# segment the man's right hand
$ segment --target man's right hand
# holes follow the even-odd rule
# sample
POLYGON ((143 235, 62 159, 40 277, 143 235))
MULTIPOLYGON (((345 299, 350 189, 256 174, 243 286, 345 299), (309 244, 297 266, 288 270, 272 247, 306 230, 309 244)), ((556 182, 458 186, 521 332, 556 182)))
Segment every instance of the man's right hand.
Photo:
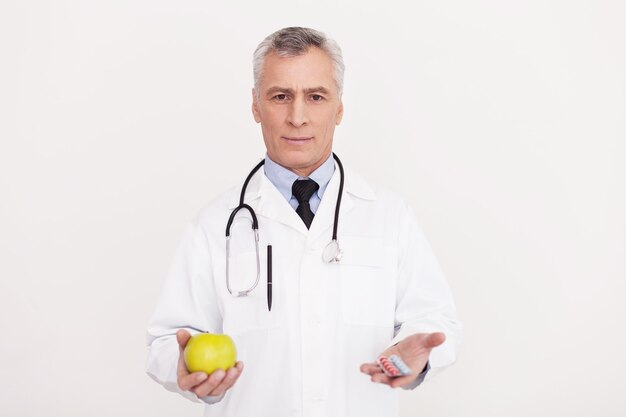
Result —
POLYGON ((230 388, 234 385, 243 370, 243 363, 239 360, 235 366, 226 371, 219 369, 208 375, 203 372, 199 372, 189 373, 184 360, 183 352, 185 347, 191 336, 188 331, 180 329, 176 334, 177 339, 179 346, 179 356, 177 372, 177 380, 179 388, 184 391, 190 391, 194 393, 199 397, 214 396, 221 396, 230 388))

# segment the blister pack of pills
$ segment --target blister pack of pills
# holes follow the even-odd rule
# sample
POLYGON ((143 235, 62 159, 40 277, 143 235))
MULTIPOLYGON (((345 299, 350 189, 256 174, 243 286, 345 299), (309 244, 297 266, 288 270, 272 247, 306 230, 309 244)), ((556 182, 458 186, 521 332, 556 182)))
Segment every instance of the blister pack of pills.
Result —
POLYGON ((412 372, 406 364, 398 355, 392 355, 389 357, 382 356, 378 358, 377 362, 383 371, 386 375, 393 378, 408 375, 410 375, 412 372))

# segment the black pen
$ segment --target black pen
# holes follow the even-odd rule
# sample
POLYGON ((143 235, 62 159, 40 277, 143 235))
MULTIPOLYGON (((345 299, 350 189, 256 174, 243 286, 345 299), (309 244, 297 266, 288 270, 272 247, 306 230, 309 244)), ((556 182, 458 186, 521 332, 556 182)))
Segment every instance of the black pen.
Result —
POLYGON ((271 311, 272 301, 272 246, 267 244, 267 293, 268 311, 271 311))

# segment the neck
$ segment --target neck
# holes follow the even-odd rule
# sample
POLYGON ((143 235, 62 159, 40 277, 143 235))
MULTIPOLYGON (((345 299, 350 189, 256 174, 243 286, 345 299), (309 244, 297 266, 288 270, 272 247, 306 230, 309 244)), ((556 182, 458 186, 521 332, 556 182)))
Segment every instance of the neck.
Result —
POLYGON ((302 168, 294 167, 288 167, 278 164, 282 166, 300 177, 309 177, 311 173, 312 173, 327 161, 330 156, 332 152, 322 158, 314 165, 302 168))

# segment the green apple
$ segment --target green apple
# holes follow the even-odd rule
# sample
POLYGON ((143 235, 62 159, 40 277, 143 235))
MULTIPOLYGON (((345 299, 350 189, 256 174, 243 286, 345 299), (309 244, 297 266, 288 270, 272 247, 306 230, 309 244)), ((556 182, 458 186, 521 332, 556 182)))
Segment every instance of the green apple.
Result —
POLYGON ((191 372, 201 371, 210 374, 218 369, 226 370, 234 366, 236 361, 236 351, 235 346, 230 336, 223 334, 200 333, 191 337, 184 350, 184 358, 187 368, 191 372))

